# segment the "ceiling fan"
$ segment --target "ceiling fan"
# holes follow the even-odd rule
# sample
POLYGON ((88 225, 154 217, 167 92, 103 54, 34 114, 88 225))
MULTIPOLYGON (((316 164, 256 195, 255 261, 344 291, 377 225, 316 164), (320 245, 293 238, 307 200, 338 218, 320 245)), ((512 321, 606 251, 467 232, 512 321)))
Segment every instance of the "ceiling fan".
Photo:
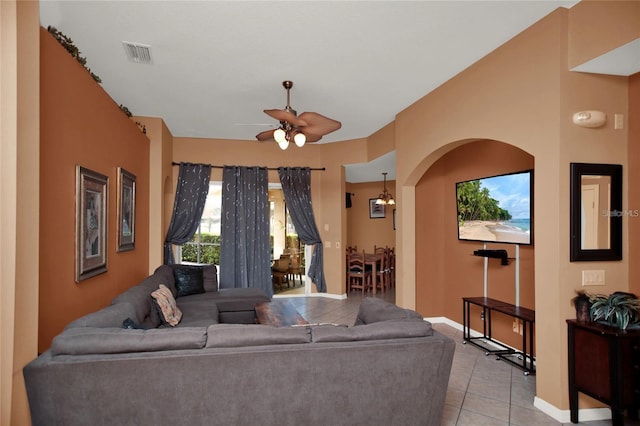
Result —
POLYGON ((290 90, 293 86, 293 82, 288 80, 281 83, 287 92, 287 104, 284 110, 276 109, 263 110, 266 114, 280 122, 280 126, 277 129, 264 131, 255 136, 259 142, 266 141, 275 140, 283 150, 287 149, 292 139, 297 146, 301 147, 307 142, 317 142, 325 135, 341 128, 341 123, 317 113, 313 112, 304 112, 297 116, 297 112, 290 106, 290 90))

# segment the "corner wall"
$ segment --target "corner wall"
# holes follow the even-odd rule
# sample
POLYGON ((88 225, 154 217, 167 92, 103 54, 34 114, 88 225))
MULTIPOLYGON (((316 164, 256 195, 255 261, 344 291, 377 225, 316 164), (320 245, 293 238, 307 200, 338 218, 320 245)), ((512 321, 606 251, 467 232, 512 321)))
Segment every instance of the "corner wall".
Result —
MULTIPOLYGON (((589 268, 605 269, 608 286, 599 290, 607 292, 628 288, 629 249, 625 242, 622 262, 569 263, 569 163, 573 161, 622 164, 627 170, 627 134, 614 130, 611 122, 601 129, 581 129, 571 123, 572 113, 595 106, 609 114, 627 112, 627 80, 621 77, 573 73, 567 69, 569 38, 577 36, 569 30, 569 16, 573 10, 558 9, 500 47, 399 114, 396 119, 397 183, 400 218, 397 240, 399 267, 397 302, 404 307, 428 306, 423 294, 418 301, 416 283, 426 278, 417 276, 421 271, 414 266, 427 260, 418 258, 422 217, 417 185, 425 174, 443 155, 468 142, 483 139, 501 141, 528 153, 535 158, 534 256, 537 375, 537 398, 562 412, 568 410, 567 382, 566 319, 576 316, 570 301, 580 284, 581 269, 589 268)), ((595 18, 604 5, 609 17, 627 13, 623 2, 582 2, 575 6, 582 17, 595 18)), ((438 207, 431 220, 446 226, 445 211, 438 207)), ((434 277, 446 280, 447 270, 436 267, 434 277)), ((445 245, 442 259, 459 255, 445 245)), ((444 303, 450 306, 462 302, 456 297, 444 303)))
POLYGON ((149 242, 149 141, 136 124, 122 113, 117 105, 83 68, 45 29, 40 28, 41 55, 40 74, 41 82, 40 105, 41 118, 40 211, 40 296, 38 350, 43 351, 49 347, 54 336, 60 333, 66 324, 83 315, 107 306, 116 295, 135 284, 148 275, 149 242), (79 282, 75 283, 75 216, 76 164, 108 176, 107 272, 79 282), (117 253, 117 166, 122 167, 137 177, 135 240, 135 250, 117 253))
MULTIPOLYGON (((626 121, 628 124, 628 199, 628 204, 622 207, 632 212, 640 209, 640 101, 640 72, 629 77, 629 109, 626 121)), ((638 259, 640 255, 640 217, 631 216, 623 220, 623 224, 628 225, 629 256, 634 259, 638 259)), ((632 262, 629 262, 629 291, 640 296, 640 262, 632 262)))
POLYGON ((39 60, 39 8, 37 2, 17 1, 0 1, 0 197, 2 201, 0 207, 0 425, 26 425, 30 423, 29 409, 22 372, 22 368, 37 355, 38 311, 38 269, 33 267, 38 261, 38 248, 39 135, 39 84, 38 80, 39 60))

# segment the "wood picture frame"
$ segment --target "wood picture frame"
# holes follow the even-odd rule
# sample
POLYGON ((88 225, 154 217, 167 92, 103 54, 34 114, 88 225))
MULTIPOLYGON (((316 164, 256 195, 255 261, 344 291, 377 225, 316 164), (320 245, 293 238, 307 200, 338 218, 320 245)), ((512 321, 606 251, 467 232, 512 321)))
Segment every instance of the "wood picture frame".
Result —
POLYGON ((108 177, 78 165, 76 169, 76 241, 75 248, 76 254, 75 281, 79 282, 107 271, 107 225, 108 191, 108 177))
POLYGON ((117 196, 117 223, 118 227, 117 246, 117 252, 129 251, 135 249, 135 223, 136 201, 136 176, 119 166, 117 172, 117 185, 118 189, 117 196))
POLYGON ((369 215, 370 219, 386 218, 385 217, 385 206, 381 204, 376 204, 377 199, 376 198, 372 198, 370 199, 369 200, 369 215))

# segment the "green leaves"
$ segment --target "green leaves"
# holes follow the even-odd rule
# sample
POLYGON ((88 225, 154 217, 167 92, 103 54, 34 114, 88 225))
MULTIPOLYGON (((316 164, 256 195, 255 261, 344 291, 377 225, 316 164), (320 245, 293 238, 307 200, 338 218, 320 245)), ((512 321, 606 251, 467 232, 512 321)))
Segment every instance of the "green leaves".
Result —
POLYGON ((588 295, 591 303, 590 314, 592 321, 604 321, 615 327, 622 329, 626 329, 629 324, 633 324, 640 323, 640 300, 628 293, 616 292, 608 296, 602 295, 588 295))
POLYGON ((48 26, 47 30, 51 34, 90 74, 93 79, 98 83, 102 83, 101 78, 92 72, 90 68, 86 66, 87 59, 80 54, 80 50, 75 46, 72 39, 63 33, 52 26, 48 26))
POLYGON ((509 220, 512 216, 507 210, 500 208, 499 203, 496 199, 492 198, 487 188, 480 188, 480 180, 475 180, 457 184, 458 221, 463 222, 473 220, 509 220))

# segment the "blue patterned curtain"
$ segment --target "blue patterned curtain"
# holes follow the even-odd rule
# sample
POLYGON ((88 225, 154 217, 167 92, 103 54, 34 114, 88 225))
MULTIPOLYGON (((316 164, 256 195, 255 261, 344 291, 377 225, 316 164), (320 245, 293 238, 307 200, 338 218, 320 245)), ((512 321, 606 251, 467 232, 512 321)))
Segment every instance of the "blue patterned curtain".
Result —
POLYGON ((271 297, 273 293, 271 274, 268 187, 268 173, 266 168, 225 166, 223 172, 221 220, 220 284, 220 288, 241 288, 252 287, 261 289, 271 297))
POLYGON ((181 245, 189 241, 193 236, 199 225, 209 189, 210 174, 211 166, 202 164, 180 163, 179 168, 179 174, 177 184, 172 217, 166 237, 164 245, 164 264, 168 265, 176 263, 172 251, 172 244, 181 245))
POLYGON ((323 246, 317 226, 314 217, 311 200, 310 173, 310 168, 288 168, 280 167, 278 171, 286 203, 296 230, 301 241, 305 244, 315 246, 311 260, 308 275, 316 285, 318 292, 326 292, 326 284, 323 266, 323 246))

